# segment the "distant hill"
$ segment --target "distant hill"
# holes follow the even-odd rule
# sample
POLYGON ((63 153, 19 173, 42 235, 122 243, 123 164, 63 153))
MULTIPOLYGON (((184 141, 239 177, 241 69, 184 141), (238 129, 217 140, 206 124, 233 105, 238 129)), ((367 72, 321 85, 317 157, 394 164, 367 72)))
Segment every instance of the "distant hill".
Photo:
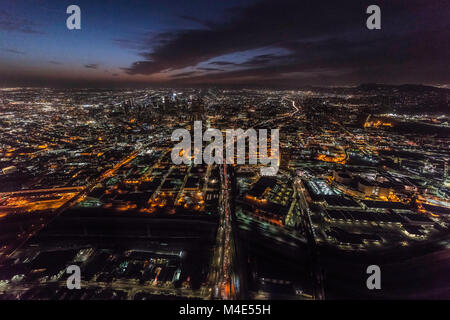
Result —
POLYGON ((394 90, 402 92, 430 92, 434 91, 435 92, 450 93, 450 89, 434 87, 432 86, 412 84, 394 85, 370 83, 366 84, 362 84, 355 88, 364 91, 381 90, 390 91, 394 91, 394 90))

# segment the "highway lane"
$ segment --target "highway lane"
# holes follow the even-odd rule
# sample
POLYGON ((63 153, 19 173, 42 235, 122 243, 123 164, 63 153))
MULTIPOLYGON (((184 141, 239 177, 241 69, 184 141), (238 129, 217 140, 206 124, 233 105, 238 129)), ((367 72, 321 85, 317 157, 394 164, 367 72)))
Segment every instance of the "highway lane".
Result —
POLYGON ((54 216, 48 221, 30 233, 26 235, 22 241, 15 247, 10 249, 10 252, 5 252, 3 256, 8 258, 14 255, 14 253, 25 245, 28 241, 30 239, 39 232, 47 225, 53 221, 63 212, 68 209, 72 207, 76 204, 84 199, 94 188, 97 184, 109 178, 114 175, 117 170, 134 159, 139 153, 142 146, 139 150, 135 150, 123 159, 112 168, 108 170, 85 186, 75 195, 69 200, 56 210, 54 216))
POLYGON ((234 287, 235 279, 234 267, 235 261, 235 249, 232 226, 229 190, 229 177, 227 171, 227 165, 220 165, 221 171, 220 169, 222 187, 221 190, 221 202, 220 209, 221 213, 216 244, 216 248, 213 259, 213 263, 211 267, 212 293, 212 298, 225 300, 236 299, 236 288, 234 287))

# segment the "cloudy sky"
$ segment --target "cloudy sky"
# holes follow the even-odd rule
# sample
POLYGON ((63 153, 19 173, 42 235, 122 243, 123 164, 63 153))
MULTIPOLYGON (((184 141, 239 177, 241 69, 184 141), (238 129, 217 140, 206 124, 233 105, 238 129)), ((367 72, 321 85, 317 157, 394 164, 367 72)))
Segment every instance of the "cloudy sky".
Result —
POLYGON ((138 84, 159 85, 248 85, 286 87, 312 85, 351 85, 369 82, 398 83, 419 83, 449 85, 450 78, 450 1, 438 0, 290 0, 164 0, 90 1, 69 0, 33 0, 26 1, 0 0, 0 86, 23 85, 72 85, 97 86, 138 84), (366 26, 366 7, 375 3, 381 7, 382 30, 368 30, 366 26), (66 7, 76 3, 81 9, 81 30, 68 30, 66 26, 66 7))

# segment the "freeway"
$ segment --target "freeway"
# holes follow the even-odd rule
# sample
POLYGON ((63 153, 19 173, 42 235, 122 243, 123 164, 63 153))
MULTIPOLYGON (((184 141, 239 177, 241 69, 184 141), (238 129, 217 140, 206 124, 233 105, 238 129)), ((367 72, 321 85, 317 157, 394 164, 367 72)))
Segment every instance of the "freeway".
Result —
MULTIPOLYGON (((255 125, 254 127, 262 126, 266 126, 270 123, 275 123, 277 120, 278 122, 278 123, 282 124, 284 123, 280 121, 286 119, 292 119, 292 117, 300 111, 301 111, 302 106, 296 106, 295 101, 293 100, 291 100, 292 104, 292 108, 295 110, 293 112, 286 115, 281 115, 277 117, 271 118, 272 119, 262 121, 255 125)), ((285 98, 281 99, 284 100, 285 98)))
POLYGON ((314 299, 318 299, 321 300, 325 299, 324 286, 324 281, 322 272, 319 260, 319 254, 316 241, 316 237, 314 227, 313 227, 310 215, 310 210, 306 199, 304 195, 306 191, 300 179, 296 179, 295 184, 296 189, 297 187, 297 193, 299 196, 299 202, 302 214, 303 214, 305 223, 305 233, 307 236, 311 262, 312 268, 313 279, 314 287, 314 299))
POLYGON ((222 299, 227 300, 232 299, 236 299, 235 274, 233 268, 235 261, 235 244, 233 236, 232 223, 232 215, 230 206, 229 187, 229 177, 227 171, 227 165, 220 165, 221 170, 220 171, 222 184, 221 193, 221 214, 218 231, 215 250, 213 257, 213 262, 211 266, 210 278, 212 282, 212 299, 222 299))
MULTIPOLYGON (((207 298, 208 294, 207 288, 203 287, 197 290, 193 290, 189 288, 178 288, 156 285, 151 285, 147 283, 143 284, 140 284, 136 281, 125 279, 118 279, 111 282, 99 282, 91 280, 91 281, 82 280, 80 284, 83 290, 90 289, 107 289, 127 292, 127 299, 133 299, 136 293, 143 293, 161 296, 173 297, 177 296, 194 299, 203 299, 207 298)), ((48 281, 44 283, 28 282, 17 285, 11 286, 11 288, 7 288, 7 291, 11 293, 18 294, 24 293, 34 287, 40 287, 45 288, 52 284, 57 285, 62 288, 66 288, 67 284, 65 280, 60 279, 55 281, 48 281)), ((61 277, 64 278, 65 274, 61 277)))
POLYGON ((117 170, 134 159, 139 153, 140 149, 137 149, 132 152, 126 157, 116 164, 110 169, 105 172, 97 178, 93 180, 85 186, 76 194, 69 200, 56 210, 54 216, 44 224, 39 227, 28 234, 15 248, 11 248, 11 251, 5 254, 6 257, 11 257, 15 252, 26 244, 28 240, 40 231, 47 225, 56 219, 61 213, 70 208, 76 204, 84 199, 94 188, 97 184, 114 175, 117 170))
POLYGON ((7 192, 0 192, 0 197, 26 195, 32 193, 54 193, 63 192, 78 191, 83 190, 83 187, 78 186, 75 186, 71 187, 61 187, 48 189, 35 189, 19 190, 7 192))

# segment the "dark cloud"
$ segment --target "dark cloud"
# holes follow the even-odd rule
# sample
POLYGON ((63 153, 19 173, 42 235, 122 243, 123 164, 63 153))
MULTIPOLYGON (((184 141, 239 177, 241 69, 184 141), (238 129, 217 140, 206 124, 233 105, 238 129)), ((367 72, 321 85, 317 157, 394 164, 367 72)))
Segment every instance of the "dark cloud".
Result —
POLYGON ((177 78, 181 77, 185 77, 195 75, 199 73, 195 71, 190 71, 188 72, 179 73, 172 76, 177 78))
POLYGON ((236 65, 236 63, 225 61, 214 61, 216 62, 211 62, 208 64, 212 65, 225 66, 232 65, 236 65))
POLYGON ((10 32, 19 32, 29 34, 42 34, 42 32, 37 29, 37 25, 30 20, 15 16, 11 14, 5 10, 0 10, 0 30, 10 32))
MULTIPOLYGON (((282 0, 278 1, 262 1, 248 7, 229 10, 230 19, 225 22, 217 23, 206 22, 192 17, 184 17, 202 24, 206 28, 191 30, 182 30, 160 33, 142 40, 139 45, 143 59, 124 69, 130 75, 142 74, 149 75, 169 70, 178 70, 227 55, 227 59, 212 62, 208 64, 223 67, 229 66, 234 68, 226 72, 203 75, 192 72, 183 74, 184 79, 189 76, 192 82, 228 81, 249 81, 265 83, 271 79, 290 81, 297 79, 308 81, 308 73, 314 81, 345 81, 356 82, 361 80, 380 79, 385 82, 394 81, 420 82, 435 77, 438 81, 449 80, 449 23, 450 9, 446 1, 430 0, 391 1, 387 0, 376 1, 382 11, 382 30, 370 30, 366 29, 366 9, 373 1, 340 1, 330 0, 314 1, 282 0), (267 49, 278 54, 262 54, 254 56, 243 62, 232 56, 238 53, 258 49, 267 49)), ((173 78, 181 78, 180 73, 173 78)))
POLYGON ((109 74, 114 77, 120 76, 119 75, 119 74, 115 72, 113 72, 109 70, 104 70, 104 72, 109 74))
POLYGON ((14 49, 6 48, 0 48, 0 50, 11 53, 16 54, 22 55, 26 54, 25 52, 14 49))
POLYGON ((283 56, 281 57, 276 55, 270 54, 263 54, 265 55, 261 55, 255 56, 248 60, 242 63, 236 65, 239 65, 237 66, 250 67, 262 67, 272 63, 279 64, 283 63, 281 62, 283 61, 287 61, 289 57, 290 56, 283 56))
POLYGON ((209 28, 214 27, 214 23, 210 21, 206 21, 195 17, 183 15, 178 16, 183 19, 197 23, 202 26, 209 28))
POLYGON ((214 68, 204 67, 201 67, 197 68, 198 70, 207 71, 225 71, 224 69, 214 68))
POLYGON ((91 69, 98 69, 99 65, 100 64, 87 64, 83 66, 86 68, 91 69))

